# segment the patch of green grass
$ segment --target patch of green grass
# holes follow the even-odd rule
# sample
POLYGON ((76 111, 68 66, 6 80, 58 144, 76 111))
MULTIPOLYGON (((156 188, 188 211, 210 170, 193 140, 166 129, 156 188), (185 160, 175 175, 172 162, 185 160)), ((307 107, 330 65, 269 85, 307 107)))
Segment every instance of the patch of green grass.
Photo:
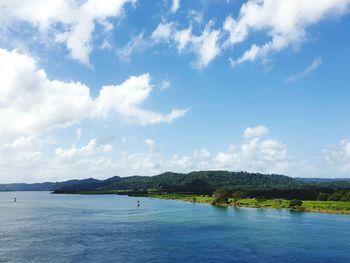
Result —
MULTIPOLYGON (((302 201, 302 206, 296 208, 296 210, 305 211, 316 212, 335 213, 346 214, 350 214, 350 202, 334 201, 302 201)), ((284 209, 288 209, 290 201, 288 200, 254 199, 242 199, 234 200, 229 197, 227 206, 249 207, 256 208, 265 208, 284 209)), ((191 202, 208 204, 212 204, 215 198, 210 196, 192 195, 175 194, 167 193, 161 194, 147 194, 144 196, 155 198, 177 200, 191 202)))
POLYGON ((315 211, 333 213, 339 213, 350 214, 350 202, 338 201, 303 201, 302 209, 306 211, 315 211))

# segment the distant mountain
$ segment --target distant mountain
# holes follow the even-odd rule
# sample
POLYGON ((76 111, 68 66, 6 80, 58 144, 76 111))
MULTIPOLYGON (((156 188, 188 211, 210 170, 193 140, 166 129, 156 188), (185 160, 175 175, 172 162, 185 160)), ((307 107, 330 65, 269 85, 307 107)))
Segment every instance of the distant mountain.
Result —
POLYGON ((290 177, 279 175, 239 172, 217 171, 199 171, 186 174, 182 173, 175 173, 169 172, 154 176, 141 176, 121 177, 115 176, 105 180, 100 180, 91 178, 82 180, 72 180, 54 183, 50 182, 31 184, 0 184, 0 191, 45 191, 64 190, 68 191, 77 190, 88 190, 109 189, 124 190, 147 189, 161 189, 169 191, 203 193, 209 193, 220 187, 241 187, 246 188, 253 187, 258 188, 275 187, 279 188, 295 186, 302 183, 290 177))
POLYGON ((241 172, 217 171, 196 171, 188 173, 178 173, 168 172, 154 176, 141 176, 121 177, 115 176, 105 180, 100 180, 92 178, 81 180, 72 180, 61 182, 50 182, 31 184, 0 184, 0 191, 51 191, 60 190, 61 192, 68 191, 111 190, 138 190, 155 189, 167 192, 181 192, 201 194, 210 194, 217 189, 224 187, 236 190, 245 191, 255 195, 272 196, 278 195, 282 192, 286 193, 292 190, 294 194, 298 191, 302 194, 315 196, 317 192, 331 192, 338 189, 350 189, 350 179, 330 179, 308 178, 294 178, 282 175, 241 172))
POLYGON ((4 184, 0 184, 0 191, 49 191, 56 188, 56 187, 59 183, 46 182, 44 183, 40 183, 28 184, 22 183, 4 184))
POLYGON ((281 175, 240 172, 216 171, 195 171, 197 172, 186 173, 188 174, 167 172, 159 175, 150 177, 144 176, 137 176, 127 177, 100 188, 103 189, 118 189, 122 190, 145 189, 162 189, 166 191, 175 192, 211 193, 214 190, 221 187, 250 188, 269 188, 273 187, 282 188, 301 185, 302 183, 290 177, 281 175))
POLYGON ((104 185, 104 181, 91 178, 87 179, 79 180, 72 180, 61 182, 49 182, 41 183, 27 184, 23 183, 5 184, 0 184, 0 191, 48 191, 61 190, 59 189, 66 190, 93 190, 99 187, 104 185))
POLYGON ((305 182, 317 183, 334 182, 349 182, 350 180, 350 178, 294 178, 296 179, 305 182))

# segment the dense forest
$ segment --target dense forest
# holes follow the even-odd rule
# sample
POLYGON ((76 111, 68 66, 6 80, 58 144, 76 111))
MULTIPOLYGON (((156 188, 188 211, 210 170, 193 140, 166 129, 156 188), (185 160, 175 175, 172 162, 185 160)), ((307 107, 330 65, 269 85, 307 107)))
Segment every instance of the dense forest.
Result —
POLYGON ((184 193, 206 195, 211 195, 219 189, 223 189, 231 195, 234 194, 245 197, 275 199, 278 198, 289 199, 346 201, 350 201, 350 180, 346 179, 310 179, 294 178, 282 175, 239 172, 217 171, 198 171, 189 173, 175 173, 169 172, 154 176, 141 176, 121 177, 115 176, 105 180, 99 180, 91 178, 83 180, 72 180, 63 182, 34 184, 0 184, 0 191, 30 191, 37 190, 56 191, 56 193, 61 193, 79 191, 129 190, 138 192, 147 191, 156 191, 168 193, 184 193))

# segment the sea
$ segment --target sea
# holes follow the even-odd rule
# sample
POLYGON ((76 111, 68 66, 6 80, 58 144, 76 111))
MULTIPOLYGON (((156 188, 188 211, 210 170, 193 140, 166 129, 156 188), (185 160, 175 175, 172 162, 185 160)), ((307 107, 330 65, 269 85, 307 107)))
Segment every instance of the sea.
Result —
POLYGON ((272 262, 318 262, 350 262, 350 215, 298 212, 280 209, 228 208, 219 208, 210 205, 177 201, 115 195, 78 195, 52 194, 48 192, 0 192, 0 262, 34 262, 152 262, 272 262))

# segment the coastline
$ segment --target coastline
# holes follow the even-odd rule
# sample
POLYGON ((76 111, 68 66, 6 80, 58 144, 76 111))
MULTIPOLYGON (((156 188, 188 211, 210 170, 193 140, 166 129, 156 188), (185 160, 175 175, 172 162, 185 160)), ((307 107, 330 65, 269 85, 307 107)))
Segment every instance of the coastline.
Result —
MULTIPOLYGON (((279 209, 284 209, 293 211, 304 212, 311 212, 322 213, 335 214, 350 215, 350 202, 334 201, 302 201, 302 206, 294 208, 289 208, 289 200, 274 200, 266 199, 262 200, 252 199, 243 199, 233 200, 232 198, 228 198, 228 203, 217 205, 214 206, 225 207, 229 207, 238 208, 242 207, 246 208, 279 209)), ((136 196, 171 200, 188 202, 211 205, 215 198, 210 196, 191 195, 171 194, 146 194, 142 195, 129 195, 132 196, 136 196)))
POLYGON ((302 205, 298 207, 290 208, 290 200, 274 199, 266 199, 244 198, 238 199, 228 198, 227 203, 217 203, 213 204, 215 197, 210 196, 185 194, 163 193, 136 193, 132 191, 110 190, 97 191, 72 191, 52 192, 52 194, 70 194, 93 195, 103 195, 108 194, 127 195, 133 197, 144 197, 162 199, 180 201, 202 204, 213 205, 220 207, 232 207, 237 208, 241 207, 254 208, 277 209, 283 209, 301 212, 312 212, 334 214, 350 215, 350 202, 338 201, 317 201, 303 200, 302 205))

